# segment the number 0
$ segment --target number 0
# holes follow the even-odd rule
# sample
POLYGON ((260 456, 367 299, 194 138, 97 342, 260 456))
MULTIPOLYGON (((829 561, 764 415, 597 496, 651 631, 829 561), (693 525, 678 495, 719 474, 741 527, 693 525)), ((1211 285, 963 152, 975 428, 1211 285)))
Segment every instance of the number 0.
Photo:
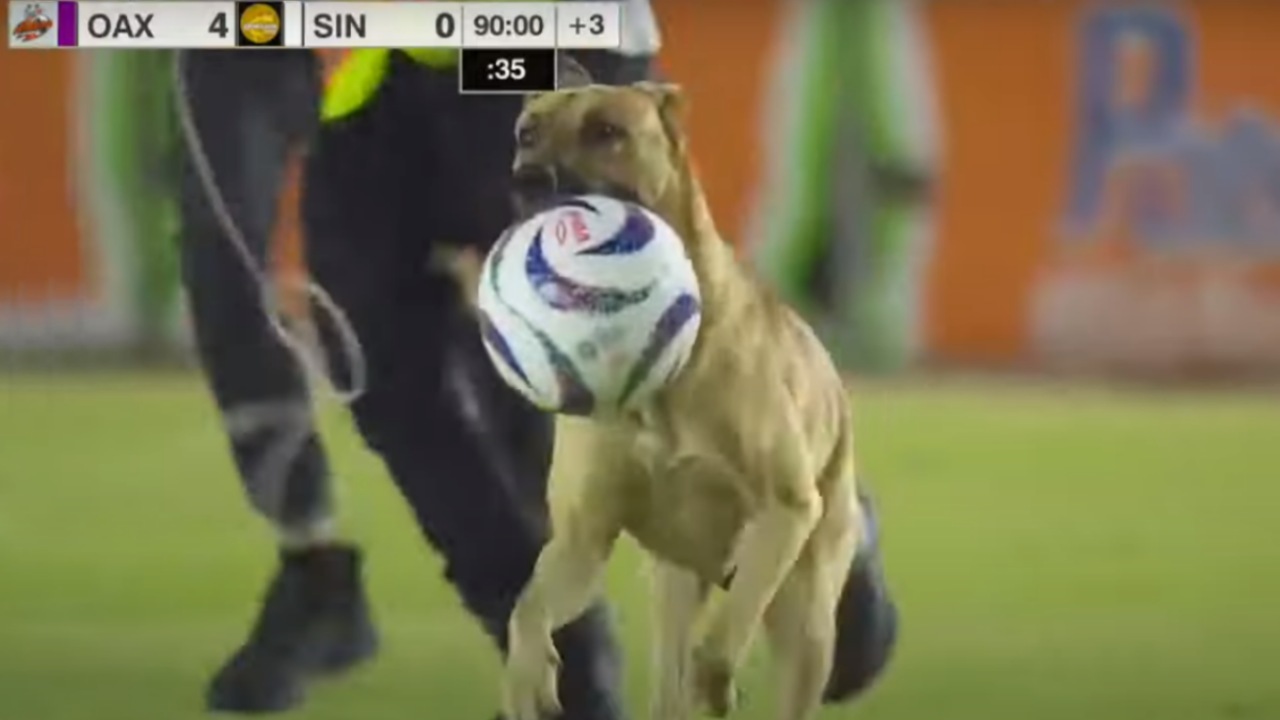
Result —
POLYGON ((208 28, 208 32, 223 38, 227 37, 228 33, 227 16, 226 12, 222 12, 217 14, 208 28))
POLYGON ((450 38, 454 33, 456 29, 456 25, 453 15, 446 13, 438 15, 435 23, 436 27, 437 36, 442 39, 450 38))

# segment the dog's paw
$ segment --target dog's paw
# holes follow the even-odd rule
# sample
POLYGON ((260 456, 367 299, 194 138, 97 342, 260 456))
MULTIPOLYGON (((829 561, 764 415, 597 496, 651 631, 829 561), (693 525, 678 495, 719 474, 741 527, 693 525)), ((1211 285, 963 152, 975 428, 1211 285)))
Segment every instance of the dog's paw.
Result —
POLYGON ((562 711, 558 697, 557 678, 560 661, 551 639, 547 636, 546 640, 518 642, 513 638, 503 677, 503 702, 505 717, 509 720, 543 720, 561 715, 562 711))
POLYGON ((699 704, 713 717, 723 718, 733 711, 737 705, 738 695, 734 679, 734 669, 731 662, 724 655, 702 647, 695 650, 693 656, 693 681, 699 704))

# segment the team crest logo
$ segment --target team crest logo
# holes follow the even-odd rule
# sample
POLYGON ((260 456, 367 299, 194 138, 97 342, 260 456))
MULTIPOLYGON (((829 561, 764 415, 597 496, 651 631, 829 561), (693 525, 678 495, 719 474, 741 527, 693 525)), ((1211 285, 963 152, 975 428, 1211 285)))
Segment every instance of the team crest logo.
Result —
POLYGON ((246 8, 240 18, 240 30, 245 39, 256 45, 266 45, 276 39, 281 29, 281 18, 276 9, 270 5, 263 3, 256 3, 246 8))
POLYGON ((44 11, 39 4, 30 4, 25 7, 23 19, 13 28, 12 36, 21 42, 30 42, 42 37, 53 27, 54 22, 44 11))
POLYGON ((586 245, 591 239, 591 232, 584 219, 582 212, 578 210, 568 210, 557 222, 555 229, 557 244, 563 246, 571 239, 578 245, 586 245))

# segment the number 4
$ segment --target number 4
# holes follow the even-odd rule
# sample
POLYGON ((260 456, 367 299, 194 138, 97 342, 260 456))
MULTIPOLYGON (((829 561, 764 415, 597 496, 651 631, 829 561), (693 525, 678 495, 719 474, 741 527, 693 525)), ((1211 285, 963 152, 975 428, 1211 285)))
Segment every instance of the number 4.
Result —
POLYGON ((208 32, 216 35, 221 38, 227 37, 229 31, 227 23, 227 14, 224 12, 220 12, 215 17, 209 27, 208 32))

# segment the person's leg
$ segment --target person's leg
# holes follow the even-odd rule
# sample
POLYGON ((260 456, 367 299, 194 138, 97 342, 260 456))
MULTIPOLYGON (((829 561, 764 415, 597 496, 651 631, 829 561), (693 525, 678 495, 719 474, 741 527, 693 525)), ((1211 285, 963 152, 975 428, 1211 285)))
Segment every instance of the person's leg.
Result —
POLYGON ((196 51, 180 53, 175 75, 177 109, 183 132, 181 265, 200 359, 229 436, 235 462, 251 504, 280 533, 281 568, 266 594, 263 611, 248 641, 214 677, 206 700, 212 709, 249 712, 286 709, 300 700, 302 679, 313 670, 343 668, 371 654, 375 643, 359 577, 359 558, 354 549, 337 543, 333 531, 329 470, 313 422, 310 398, 299 365, 276 335, 263 308, 261 281, 252 270, 269 266, 270 240, 287 160, 312 135, 318 111, 318 79, 313 58, 307 52, 254 55, 196 51))
POLYGON ((866 520, 865 541, 855 558, 852 572, 847 580, 836 611, 837 639, 831 674, 824 693, 824 703, 839 703, 851 701, 866 691, 883 672, 891 658, 898 634, 898 614, 882 569, 878 515, 869 497, 864 494, 859 497, 866 520))
MULTIPOLYGON (((496 217, 494 237, 508 218, 505 165, 501 176, 472 176, 472 166, 456 167, 445 155, 459 141, 478 152, 485 144, 508 142, 519 99, 506 98, 494 134, 449 133, 477 118, 459 116, 455 76, 426 71, 397 56, 391 75, 370 108, 322 130, 309 162, 304 208, 310 266, 315 278, 347 313, 360 339, 367 370, 367 391, 352 406, 364 441, 381 456, 429 541, 445 558, 446 576, 499 647, 505 647, 507 618, 547 536, 543 509, 532 507, 516 488, 545 481, 551 440, 550 418, 510 402, 502 432, 493 432, 494 393, 511 392, 494 383, 476 385, 474 377, 494 371, 475 349, 479 338, 453 278, 430 268, 432 242, 485 243, 492 237, 456 237, 450 209, 468 206, 480 217, 496 217), (459 187, 494 181, 497 204, 478 202, 459 187)), ((621 717, 616 653, 604 615, 598 610, 557 637, 564 664, 563 693, 567 720, 621 717)), ((342 358, 334 352, 333 369, 342 373, 342 358)))

